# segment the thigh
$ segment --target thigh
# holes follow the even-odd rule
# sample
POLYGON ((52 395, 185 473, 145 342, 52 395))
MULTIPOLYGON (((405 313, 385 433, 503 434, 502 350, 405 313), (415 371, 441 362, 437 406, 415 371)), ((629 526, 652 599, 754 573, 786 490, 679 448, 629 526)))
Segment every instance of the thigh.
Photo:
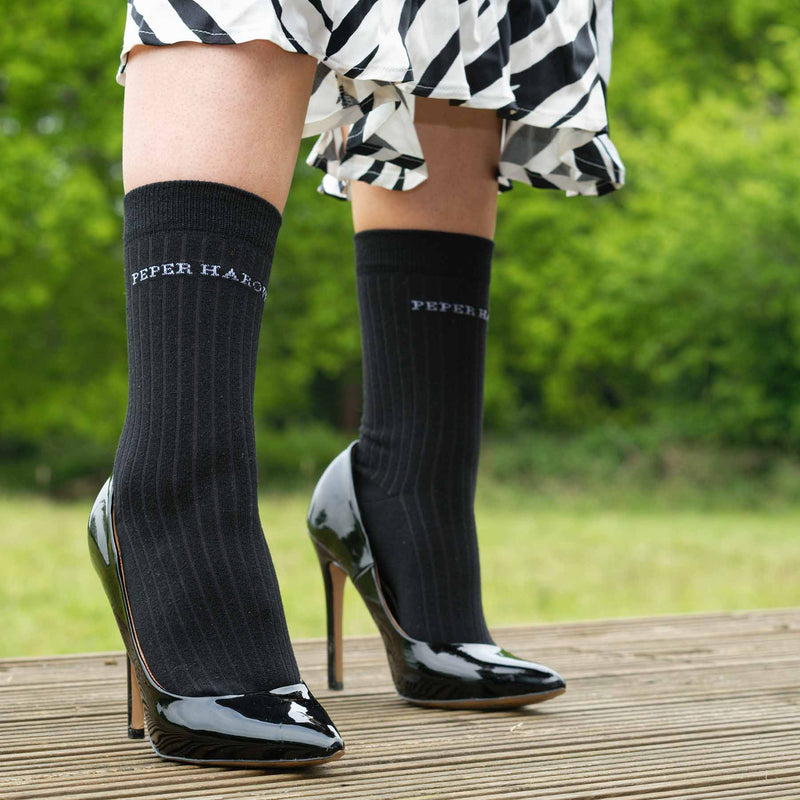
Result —
POLYGON ((493 237, 495 228, 497 193, 496 173, 500 151, 501 121, 494 110, 451 106, 447 100, 415 97, 415 125, 428 168, 428 179, 416 188, 406 191, 389 190, 357 181, 351 183, 354 227, 355 231, 382 228, 429 229, 493 237))
POLYGON ((290 186, 317 61, 310 56, 287 52, 269 41, 254 41, 235 45, 180 43, 167 46, 138 46, 131 50, 126 68, 123 134, 123 167, 125 191, 150 182, 181 179, 223 182, 259 194, 282 210, 290 186))

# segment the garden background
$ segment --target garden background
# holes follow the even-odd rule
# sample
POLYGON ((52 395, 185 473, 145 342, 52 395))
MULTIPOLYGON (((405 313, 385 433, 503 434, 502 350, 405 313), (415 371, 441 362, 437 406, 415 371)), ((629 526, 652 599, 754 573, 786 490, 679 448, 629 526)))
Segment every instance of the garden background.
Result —
MULTIPOLYGON (((627 187, 604 198, 573 198, 520 186, 501 196, 491 303, 484 448, 478 505, 487 611, 491 624, 796 604, 800 494, 800 7, 775 0, 627 0, 616 5, 616 37, 609 99, 611 134, 628 168, 627 187)), ((4 3, 0 45, 0 562, 0 656, 119 648, 118 636, 86 554, 85 523, 91 498, 110 468, 126 405, 126 359, 121 244, 121 89, 114 80, 126 7, 92 1, 4 3)), ((360 359, 349 206, 315 193, 320 174, 304 164, 305 140, 278 247, 262 334, 256 396, 263 525, 275 557, 293 636, 323 635, 322 587, 302 525, 311 485, 332 455, 358 434, 360 359)), ((348 602, 347 631, 371 632, 364 611, 348 602)))

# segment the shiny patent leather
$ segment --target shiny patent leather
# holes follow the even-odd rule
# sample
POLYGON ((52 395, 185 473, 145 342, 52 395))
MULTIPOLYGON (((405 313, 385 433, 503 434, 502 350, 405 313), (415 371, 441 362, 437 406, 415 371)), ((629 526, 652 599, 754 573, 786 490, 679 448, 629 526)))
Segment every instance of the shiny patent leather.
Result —
POLYGON ((493 644, 469 643, 427 643, 408 636, 396 621, 381 589, 378 573, 358 506, 353 479, 352 456, 356 441, 334 459, 320 478, 313 494, 307 519, 309 532, 319 558, 326 590, 328 629, 328 673, 330 689, 342 689, 342 596, 345 579, 349 576, 368 608, 382 636, 396 689, 402 698, 415 704, 442 707, 498 708, 520 706, 549 699, 566 691, 564 679, 548 667, 521 659, 493 644))
POLYGON ((128 654, 128 729, 130 738, 143 738, 145 717, 150 742, 156 753, 166 759, 192 763, 224 766, 285 767, 312 765, 333 759, 343 754, 343 741, 325 711, 302 682, 261 692, 235 695, 195 697, 176 695, 164 690, 150 673, 139 647, 125 589, 124 575, 113 524, 113 483, 110 477, 96 499, 89 521, 89 544, 92 560, 110 602, 128 654))

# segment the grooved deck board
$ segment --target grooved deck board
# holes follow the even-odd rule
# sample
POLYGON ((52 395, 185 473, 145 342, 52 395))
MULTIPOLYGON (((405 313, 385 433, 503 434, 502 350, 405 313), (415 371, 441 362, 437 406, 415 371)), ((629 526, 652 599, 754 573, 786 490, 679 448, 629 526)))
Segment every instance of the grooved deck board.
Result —
POLYGON ((0 796, 5 800, 124 800, 315 798, 319 800, 438 798, 593 800, 616 798, 651 800, 800 800, 800 609, 704 614, 527 626, 496 630, 496 639, 514 653, 540 661, 560 671, 568 681, 567 694, 539 706, 502 712, 448 711, 411 707, 396 698, 378 637, 348 638, 345 647, 345 691, 326 690, 323 641, 306 639, 295 644, 304 679, 323 702, 345 738, 347 755, 330 765, 302 771, 266 771, 207 768, 163 762, 154 755, 146 742, 126 740, 124 656, 117 652, 44 658, 0 660, 0 796))

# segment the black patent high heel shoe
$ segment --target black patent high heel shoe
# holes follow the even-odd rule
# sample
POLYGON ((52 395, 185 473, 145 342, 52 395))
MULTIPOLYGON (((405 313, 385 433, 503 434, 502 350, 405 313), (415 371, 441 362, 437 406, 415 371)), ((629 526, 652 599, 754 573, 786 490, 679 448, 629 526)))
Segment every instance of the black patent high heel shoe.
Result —
POLYGON ((193 697, 173 694, 163 689, 151 674, 140 648, 125 588, 125 579, 113 519, 113 483, 110 477, 96 499, 89 521, 89 545, 93 563, 109 599, 127 651, 128 695, 128 738, 144 738, 145 722, 151 746, 164 759, 214 766, 297 767, 320 764, 344 755, 344 746, 340 736, 327 714, 303 682, 247 694, 193 697))
POLYGON ((313 494, 308 515, 308 528, 321 565, 326 592, 328 635, 328 673, 330 689, 342 689, 342 603, 344 584, 349 576, 368 608, 383 638, 394 683, 400 698, 419 705, 448 708, 507 708, 542 702, 565 692, 564 679, 548 667, 521 659, 495 645, 476 643, 428 643, 412 638, 404 632, 394 617, 383 593, 367 535, 362 522, 354 487, 352 456, 356 441, 334 459, 320 478, 313 494))

